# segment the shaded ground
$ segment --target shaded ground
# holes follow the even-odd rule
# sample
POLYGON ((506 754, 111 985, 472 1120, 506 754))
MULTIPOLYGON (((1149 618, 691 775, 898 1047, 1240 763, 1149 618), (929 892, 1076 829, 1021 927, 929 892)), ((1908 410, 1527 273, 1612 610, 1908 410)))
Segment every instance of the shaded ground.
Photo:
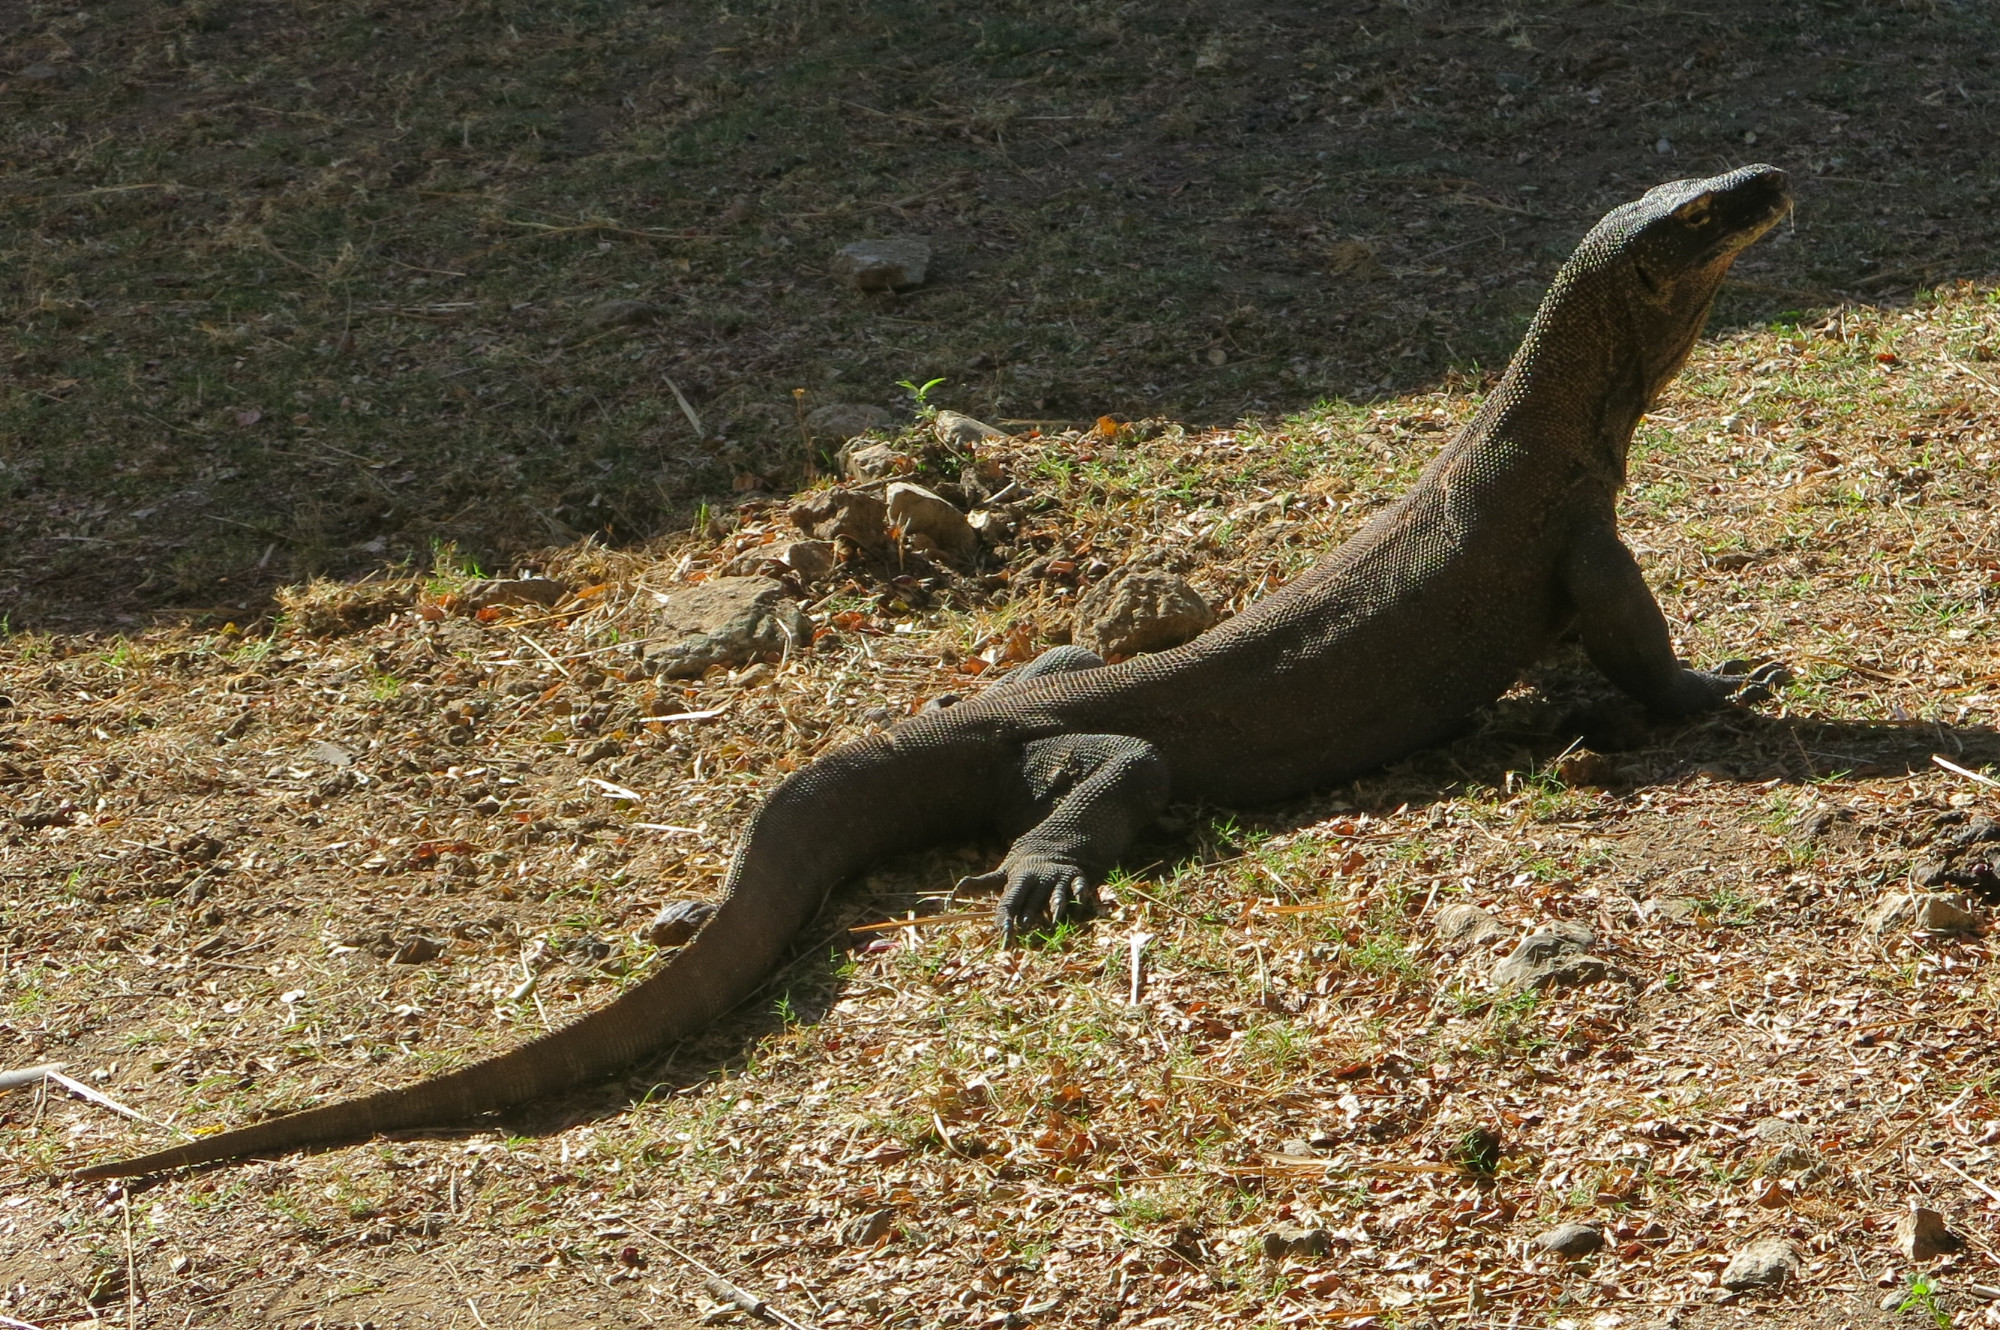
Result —
POLYGON ((1762 158, 1796 173, 1799 220, 1740 265, 1721 323, 1751 323, 1998 271, 1991 172, 1997 45, 1989 6, 1943 0, 1812 5, 1762 0, 1697 10, 1653 4, 1554 3, 1514 10, 1416 1, 1279 6, 977 3, 640 4, 112 2, 84 11, 7 0, 0 21, 0 612, 17 625, 134 629, 163 608, 245 620, 277 584, 430 560, 440 541, 488 564, 591 533, 618 543, 656 535, 735 486, 795 486, 807 461, 793 399, 905 405, 897 382, 945 378, 936 401, 994 418, 1173 415, 1206 426, 1476 375, 1505 356, 1549 272, 1592 219, 1648 184, 1762 158), (926 235, 938 252, 932 284, 907 297, 859 297, 826 275, 839 244, 881 233, 926 235), (699 435, 664 383, 686 394, 699 435))
MULTIPOLYGON (((631 934, 664 899, 709 893, 744 811, 782 771, 939 693, 974 687, 1068 632, 1077 583, 1143 549, 1174 546, 1225 609, 1295 572, 1396 492, 1477 402, 1461 390, 1309 413, 1282 427, 1073 433, 983 450, 1026 494, 1022 536, 971 570, 841 577, 804 589, 825 632, 808 654, 666 690, 629 669, 655 598, 786 532, 782 510, 755 503, 644 551, 577 546, 541 560, 578 592, 558 607, 466 613, 459 574, 289 592, 289 626, 268 634, 168 626, 124 639, 17 633, 0 654, 0 1039, 9 1065, 52 1060, 147 1123, 61 1093, 0 1095, 0 1313, 28 1323, 250 1326, 674 1324, 714 1312, 690 1256, 816 1326, 1740 1325, 1993 1325, 2000 1105, 1992 935, 1875 931, 1865 917, 1919 874, 1949 873, 1991 917, 1993 789, 1931 760, 1989 773, 2000 757, 1992 511, 2000 443, 2000 303, 1969 285, 1896 311, 1858 308, 1709 341, 1641 432, 1626 527, 1688 656, 1788 658, 1800 680, 1768 707, 1651 727, 1573 657, 1553 661, 1459 742, 1314 800, 1272 810, 1181 809, 1135 854, 1107 919, 1038 947, 1002 952, 976 921, 849 932, 940 906, 933 893, 995 851, 961 846, 884 868, 832 902, 791 965, 743 1014, 654 1064, 480 1129, 215 1170, 130 1189, 60 1181, 61 1168, 447 1067, 598 1006, 655 959, 631 934), (1536 998, 1496 998, 1487 971, 1522 931, 1558 923, 1589 926, 1613 979, 1536 998), (1725 1299, 1716 1282, 1731 1253, 1759 1237, 1791 1242, 1800 1272, 1785 1292, 1725 1299), (1892 1228, 1913 1199, 1942 1212, 1964 1251, 1917 1264, 1896 1251, 1892 1228), (1440 912, 1462 902, 1486 907, 1506 928, 1495 952, 1447 942, 1440 912), (1558 1221, 1600 1224, 1605 1250, 1573 1263, 1531 1246, 1558 1221), (1326 1252, 1266 1259, 1262 1238, 1286 1223, 1323 1231, 1326 1252), (1490 1171, 1467 1143, 1475 1128, 1500 1137, 1490 1171), (1143 935, 1140 1001, 1131 1002, 1132 937, 1143 935)), ((951 475, 959 459, 915 434, 908 451, 951 475)))

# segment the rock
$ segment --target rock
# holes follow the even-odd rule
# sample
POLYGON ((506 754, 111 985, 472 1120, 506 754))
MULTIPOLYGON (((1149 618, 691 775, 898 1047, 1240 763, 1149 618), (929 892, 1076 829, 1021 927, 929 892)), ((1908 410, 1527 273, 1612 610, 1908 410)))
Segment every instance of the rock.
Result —
POLYGON ((890 412, 874 405, 854 403, 828 403, 807 413, 805 421, 808 432, 815 438, 836 438, 844 442, 873 431, 891 429, 895 420, 890 412))
POLYGON ((401 943, 388 958, 394 964, 423 964, 435 959, 445 952, 448 944, 443 939, 421 936, 417 936, 401 943))
POLYGON ((926 281, 933 250, 927 242, 912 238, 889 238, 855 242, 843 247, 835 256, 832 266, 833 274, 860 292, 878 292, 906 289, 922 285, 926 281))
POLYGON ((851 490, 829 489, 808 495, 792 507, 789 515, 796 526, 807 535, 819 540, 830 541, 845 539, 864 549, 879 549, 887 544, 887 507, 875 496, 851 490))
POLYGON ((886 479, 915 469, 915 460, 886 443, 874 442, 863 443, 857 440, 859 446, 841 449, 840 460, 845 474, 851 479, 864 482, 886 479))
POLYGON ((982 442, 990 440, 1003 440, 1009 437, 1005 432, 978 420, 952 411, 940 410, 933 419, 933 428, 940 441, 946 445, 970 449, 982 442))
POLYGON ((1554 774, 1565 786, 1606 788, 1618 784, 1617 768, 1606 755, 1586 750, 1570 753, 1557 763, 1554 774))
POLYGON ((2000 841, 2000 823, 1989 816, 1981 814, 1973 817, 1962 827, 1943 838, 1946 844, 1958 850, 1977 844, 2000 841))
POLYGON ((829 574, 835 563, 835 547, 831 542, 820 540, 775 542, 745 550, 729 561, 719 572, 722 577, 796 575, 802 582, 811 583, 829 574))
POLYGON ((1166 650, 1189 641, 1215 622, 1215 613, 1203 596, 1182 577, 1161 569, 1128 564, 1109 573, 1088 589, 1079 602, 1072 640, 1105 657, 1166 650))
POLYGON ((1441 943, 1456 949, 1476 950, 1487 947, 1508 935, 1506 927, 1490 913, 1470 903, 1456 903, 1445 907, 1438 912, 1432 929, 1441 943))
POLYGON ((571 595, 571 587, 553 579, 531 576, 507 579, 477 579, 465 585, 461 593, 469 605, 476 609, 505 605, 536 605, 552 608, 571 595))
POLYGON ((895 1216, 895 1210, 885 1208, 851 1218, 841 1229, 840 1237, 843 1245, 851 1247, 871 1247, 883 1240, 891 1230, 895 1216))
POLYGON ((1642 909, 1648 916, 1676 922, 1688 922, 1699 914, 1701 902, 1693 898, 1681 897, 1651 898, 1643 903, 1642 909))
POLYGON ((1938 933, 1978 931, 1980 920, 1969 898, 1958 894, 1922 893, 1898 893, 1885 898, 1866 917, 1865 923, 1877 934, 1907 929, 1919 929, 1938 933))
POLYGON ((1965 1241, 1949 1229, 1941 1212, 1912 1204, 1911 1210, 1896 1224, 1894 1236, 1897 1249, 1910 1260, 1926 1264, 1940 1256, 1961 1250, 1965 1241))
POLYGON ((1754 1241, 1737 1251, 1723 1271, 1719 1282, 1723 1288, 1735 1292, 1779 1287, 1798 1275, 1800 1262, 1797 1252, 1790 1242, 1775 1237, 1754 1241))
POLYGON ((1302 1159, 1310 1159, 1317 1156, 1317 1152, 1309 1142, 1303 1138, 1287 1138, 1280 1143, 1279 1153, 1289 1158, 1302 1159))
POLYGON ((990 546, 1002 544, 1014 536, 1016 528, 1015 520, 1006 513, 994 510, 981 509, 967 515, 967 523, 984 543, 990 546))
POLYGON ((1265 1231, 1258 1240, 1263 1256, 1274 1260, 1295 1257, 1324 1257, 1331 1252, 1330 1234, 1324 1228, 1310 1228, 1293 1225, 1280 1225, 1265 1231))
POLYGON ((1597 1226, 1579 1223, 1566 1223, 1546 1232, 1533 1240, 1533 1245, 1542 1250, 1565 1257, 1578 1258, 1590 1255, 1602 1249, 1605 1241, 1603 1231, 1597 1226))
POLYGON ((667 902, 639 933, 639 937, 653 946, 665 948, 682 945, 690 940, 715 912, 716 908, 712 903, 692 900, 667 902))
POLYGON ((647 672, 673 677, 696 677, 713 665, 739 665, 766 653, 806 650, 811 643, 811 622, 781 584, 764 577, 724 577, 672 592, 661 612, 656 636, 668 639, 648 649, 644 662, 647 672))
POLYGON ((886 490, 889 520, 907 536, 923 536, 948 556, 965 557, 978 549, 978 536, 961 512, 945 499, 928 489, 908 482, 892 482, 886 490))
POLYGON ((1607 962, 1586 952, 1592 940, 1589 930, 1573 925, 1556 924, 1545 927, 1522 938, 1513 951, 1493 969, 1492 987, 1504 994, 1555 987, 1579 986, 1602 980, 1612 972, 1607 962))
POLYGON ((662 312, 659 307, 648 302, 634 299, 618 299, 603 302, 593 306, 584 313, 582 321, 585 327, 593 331, 607 331, 615 328, 640 326, 655 321, 662 312))

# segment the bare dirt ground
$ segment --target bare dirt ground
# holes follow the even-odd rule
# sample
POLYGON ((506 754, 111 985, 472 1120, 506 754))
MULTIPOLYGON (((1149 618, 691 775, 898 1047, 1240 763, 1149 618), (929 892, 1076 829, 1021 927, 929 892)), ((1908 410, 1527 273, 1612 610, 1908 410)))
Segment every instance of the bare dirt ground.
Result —
MULTIPOLYGON (((197 5, 74 12, 5 6, 11 368, 0 432, 0 573, 11 616, 0 664, 0 1069, 47 1061, 141 1119, 56 1089, 0 1094, 0 1315, 35 1326, 683 1325, 718 1314, 690 1257, 813 1326, 1995 1324, 2000 1098, 1990 937, 1868 925, 1882 898, 1940 874, 1985 917, 1995 899, 1985 782, 1999 758, 1993 517, 2000 395, 1990 180, 1974 171, 1992 122, 1991 22, 1970 6, 1740 6, 1721 16, 1598 4, 1476 16, 1448 6, 1027 11, 414 7, 197 5), (1457 743, 1297 806, 1178 810, 1134 859, 1095 926, 1009 952, 976 920, 851 932, 923 913, 997 847, 959 846, 888 865, 834 901, 760 1000, 711 1034, 619 1079, 475 1128, 120 1187, 66 1182, 62 1169, 458 1064, 602 1004, 656 958, 633 933, 662 901, 712 892, 741 816, 783 771, 942 692, 977 687, 1067 633, 1078 588, 1138 551, 1177 547, 1216 604, 1237 609, 1354 529, 1467 417, 1555 262, 1598 211, 1657 179, 1760 157, 1796 169, 1799 222, 1752 254, 1684 378, 1641 430, 1626 525, 1690 658, 1783 657, 1800 677, 1774 704, 1668 728, 1629 712, 1579 659, 1554 660, 1457 743), (809 465, 790 394, 895 404, 894 379, 942 376, 941 402, 1045 427, 981 453, 1025 491, 1023 536, 973 569, 864 572, 801 588, 822 630, 810 653, 668 689, 630 669, 656 598, 787 529, 782 501, 809 465), (1468 902, 1507 926, 1588 925, 1611 979, 1534 998, 1495 998, 1489 949, 1450 945, 1437 920, 1468 902), (917 231, 939 244, 935 289, 863 300, 823 275, 830 248, 862 234, 917 231), (540 569, 576 590, 557 607, 468 612, 471 561, 540 569), (1760 1237, 1793 1243, 1799 1275, 1778 1294, 1725 1297, 1723 1263, 1760 1237), (1892 1229, 1913 1200, 1941 1211, 1964 1250, 1920 1264, 1897 1252, 1892 1229), (1568 1261, 1531 1243, 1569 1220, 1602 1226, 1604 1250, 1568 1261), (1267 1258, 1262 1240, 1286 1224, 1325 1232, 1327 1249, 1267 1258), (593 328, 592 310, 629 297, 652 322, 593 328), (1186 417, 1086 432, 1047 417, 1186 417), (698 441, 662 373, 706 423, 698 441)), ((916 422, 896 437, 935 479, 964 463, 916 422)))

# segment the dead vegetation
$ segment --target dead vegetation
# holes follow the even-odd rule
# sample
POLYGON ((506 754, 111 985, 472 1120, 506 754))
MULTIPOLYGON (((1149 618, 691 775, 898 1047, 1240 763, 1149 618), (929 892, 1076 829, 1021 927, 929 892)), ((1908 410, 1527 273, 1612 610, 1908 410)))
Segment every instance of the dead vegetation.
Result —
MULTIPOLYGON (((455 1065, 603 1003, 654 956, 633 934, 661 901, 711 890, 740 816, 782 771, 941 692, 973 687, 1066 633, 1076 586, 1145 548, 1180 546, 1215 600, 1235 605, 1295 571, 1397 491, 1475 401, 1451 391, 1218 432, 1155 426, 1012 440, 980 452, 1025 493, 1021 539, 977 568, 839 573, 807 589, 820 630, 810 653, 672 684, 629 668, 662 590, 710 575, 787 524, 762 501, 640 551, 573 546, 533 565, 576 591, 560 605, 470 608, 466 575, 298 590, 276 629, 8 638, 4 690, 6 1036, 13 1063, 52 1061, 144 1122, 59 1094, 6 1096, 0 1150, 24 1185, 0 1214, 8 1316, 42 1326, 101 1318, 319 1327, 395 1320, 660 1323, 712 1312, 692 1257, 811 1325, 1486 1323, 1650 1324, 1678 1304, 1712 1305, 1728 1255, 1759 1236, 1792 1242, 1801 1274, 1759 1318, 1873 1317, 1883 1296, 1982 1324, 2000 1130, 1987 937, 1873 931, 1864 917, 1933 862, 1969 872, 1992 791, 1930 759, 1978 772, 1996 760, 1991 518, 2000 430, 1996 303, 1969 286, 1894 312, 1861 309, 1710 342, 1641 431, 1627 526, 1690 656, 1783 656, 1801 675, 1777 705, 1664 730, 1623 709, 1580 660, 1555 660, 1461 741, 1321 798, 1276 810, 1181 809, 1113 885, 1103 921, 1012 952, 940 891, 994 847, 953 847, 887 866, 835 901, 756 1004, 665 1060, 488 1129, 217 1170, 124 1191, 41 1180, 64 1166, 455 1065), (1487 953, 1439 937, 1438 913, 1470 902, 1506 926, 1587 925, 1614 977, 1570 992, 1496 997, 1487 953), (1970 1245, 1920 1265, 1896 1253, 1893 1226, 1919 1198, 1970 1245), (1601 1226, 1604 1249, 1577 1260, 1529 1242, 1565 1220, 1601 1226)), ((902 446, 947 471, 962 459, 910 434, 902 446)))

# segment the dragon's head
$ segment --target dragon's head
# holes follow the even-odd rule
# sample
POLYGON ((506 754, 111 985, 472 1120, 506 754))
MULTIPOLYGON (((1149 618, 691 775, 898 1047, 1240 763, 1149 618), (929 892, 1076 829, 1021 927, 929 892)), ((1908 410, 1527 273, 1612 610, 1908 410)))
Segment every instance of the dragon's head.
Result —
POLYGON ((1785 172, 1768 165, 1754 165, 1713 177, 1668 182, 1605 215, 1584 239, 1557 279, 1557 287, 1595 287, 1600 311, 1608 303, 1618 308, 1612 318, 1636 332, 1635 345, 1622 349, 1643 358, 1644 391, 1650 400, 1677 372, 1702 330, 1712 301, 1735 257, 1790 212, 1792 201, 1785 172))

